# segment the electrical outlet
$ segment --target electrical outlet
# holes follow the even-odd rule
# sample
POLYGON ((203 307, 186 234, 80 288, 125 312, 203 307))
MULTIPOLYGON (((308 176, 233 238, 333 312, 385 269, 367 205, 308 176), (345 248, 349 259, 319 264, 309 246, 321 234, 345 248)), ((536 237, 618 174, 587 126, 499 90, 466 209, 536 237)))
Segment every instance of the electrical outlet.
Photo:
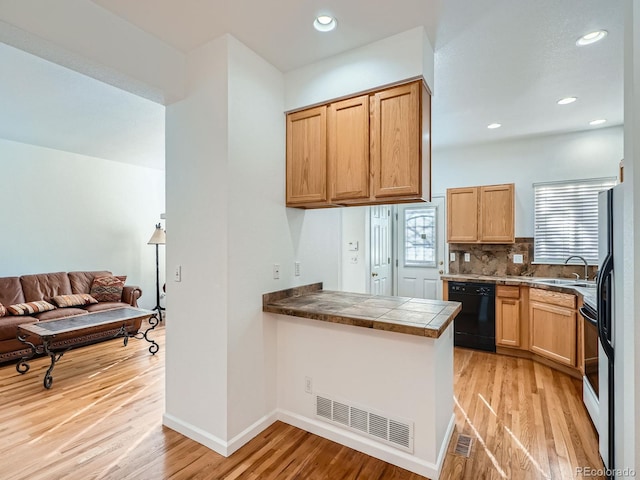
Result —
POLYGON ((177 282, 181 282, 181 265, 179 265, 175 267, 174 277, 174 281, 177 282))
POLYGON ((294 271, 295 276, 300 276, 300 262, 295 262, 294 265, 294 271))
POLYGON ((513 257, 513 263, 516 264, 522 264, 523 262, 523 255, 521 254, 514 254, 513 257))
POLYGON ((305 377, 305 392, 309 394, 313 393, 312 392, 312 379, 309 377, 305 377))
POLYGON ((464 261, 466 262, 470 262, 470 253, 464 253, 464 261))
POLYGON ((280 279, 280 265, 278 264, 274 264, 273 267, 273 279, 280 279))
POLYGON ((451 262, 455 262, 456 260, 456 254, 455 252, 451 252, 450 255, 450 260, 451 262))

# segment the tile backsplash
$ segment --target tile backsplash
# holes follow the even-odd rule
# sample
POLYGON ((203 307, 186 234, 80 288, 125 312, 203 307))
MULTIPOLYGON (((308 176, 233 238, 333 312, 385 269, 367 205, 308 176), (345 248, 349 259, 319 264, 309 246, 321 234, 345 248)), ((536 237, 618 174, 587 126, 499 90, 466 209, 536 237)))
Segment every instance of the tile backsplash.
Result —
MULTIPOLYGON (((561 277, 571 278, 573 273, 578 273, 582 279, 584 275, 584 265, 565 265, 533 264, 534 238, 516 238, 514 244, 449 244, 449 251, 456 254, 456 261, 449 261, 449 274, 470 274, 508 276, 561 277), (523 264, 517 264, 513 262, 513 256, 518 254, 523 256, 523 264), (464 262, 464 253, 470 254, 470 262, 464 262)), ((588 273, 589 279, 593 279, 597 270, 597 266, 588 266, 588 273)))

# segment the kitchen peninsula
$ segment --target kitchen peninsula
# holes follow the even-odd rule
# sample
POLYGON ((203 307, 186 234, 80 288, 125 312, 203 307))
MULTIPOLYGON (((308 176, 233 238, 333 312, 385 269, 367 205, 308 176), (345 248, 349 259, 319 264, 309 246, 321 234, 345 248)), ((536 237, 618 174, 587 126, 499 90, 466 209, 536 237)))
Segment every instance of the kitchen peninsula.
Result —
POLYGON ((453 345, 452 324, 461 307, 459 303, 399 297, 389 297, 323 290, 321 283, 317 283, 263 295, 263 311, 276 314, 278 351, 277 357, 279 418, 285 422, 430 478, 438 477, 454 425, 453 384, 453 345))

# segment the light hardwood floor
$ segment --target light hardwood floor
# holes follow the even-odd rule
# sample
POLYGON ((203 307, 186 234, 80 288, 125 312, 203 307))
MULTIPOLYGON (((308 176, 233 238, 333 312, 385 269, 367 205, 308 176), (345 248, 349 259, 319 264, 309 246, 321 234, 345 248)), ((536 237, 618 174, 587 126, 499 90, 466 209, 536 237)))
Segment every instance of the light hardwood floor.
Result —
MULTIPOLYGON (((164 402, 164 328, 160 327, 151 334, 162 347, 156 356, 149 355, 146 341, 132 340, 125 349, 119 339, 68 352, 55 367, 52 390, 43 390, 42 379, 49 362, 47 358, 35 359, 28 374, 18 375, 13 364, 0 366, 0 476, 1 480, 44 479, 282 479, 395 479, 418 480, 419 476, 280 422, 274 424, 229 458, 225 458, 161 425, 164 402)), ((473 435, 475 442, 469 459, 451 453, 452 443, 441 478, 458 479, 506 478, 511 479, 575 478, 576 466, 600 466, 596 451, 595 435, 578 396, 580 385, 564 375, 529 361, 458 349, 455 353, 457 420, 454 442, 458 432, 473 435)))

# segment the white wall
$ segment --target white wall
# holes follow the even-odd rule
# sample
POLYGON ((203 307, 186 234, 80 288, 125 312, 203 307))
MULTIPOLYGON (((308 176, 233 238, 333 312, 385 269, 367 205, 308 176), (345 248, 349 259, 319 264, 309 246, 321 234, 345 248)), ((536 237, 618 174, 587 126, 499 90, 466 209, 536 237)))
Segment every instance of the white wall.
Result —
POLYGON ((483 144, 460 148, 435 149, 432 154, 432 179, 434 192, 443 192, 448 188, 490 184, 515 183, 516 195, 516 237, 533 237, 534 218, 533 213, 533 183, 540 182, 618 176, 618 165, 623 156, 623 127, 618 126, 574 133, 534 137, 518 140, 483 144))
POLYGON ((226 455, 231 453, 275 419, 276 399, 276 321, 262 313, 262 293, 322 280, 327 288, 339 288, 340 210, 307 211, 285 208, 285 178, 284 81, 281 73, 231 36, 226 35, 205 45, 190 55, 189 92, 186 99, 167 108, 167 177, 168 269, 182 264, 183 282, 168 282, 168 298, 172 321, 168 322, 166 371, 167 393, 165 424, 226 455), (273 266, 276 262, 281 268, 280 280, 273 279, 273 266), (302 276, 294 277, 294 263, 301 261, 302 276), (206 348, 196 348, 194 332, 198 339, 206 339, 206 348))
POLYGON ((423 76, 432 92, 434 84, 434 52, 423 27, 418 27, 387 38, 328 58, 285 74, 285 110, 287 111, 326 101, 408 79, 423 76))
POLYGON ((230 240, 228 247, 228 400, 229 404, 228 421, 229 437, 233 438, 262 417, 273 412, 276 407, 276 322, 262 313, 262 293, 322 280, 327 288, 338 288, 340 211, 302 211, 284 208, 285 180, 285 118, 283 112, 284 81, 280 72, 233 37, 228 37, 229 55, 229 100, 228 217, 227 234, 230 240), (280 264, 281 280, 273 280, 273 264, 280 264), (301 264, 301 277, 294 277, 294 263, 297 259, 301 264))
POLYGON ((166 107, 166 126, 167 264, 170 273, 179 264, 182 269, 182 282, 169 281, 167 285, 167 306, 172 318, 167 321, 166 353, 166 403, 165 424, 219 451, 227 437, 227 399, 228 233, 227 108, 228 69, 227 64, 227 39, 222 37, 200 47, 189 55, 188 87, 189 95, 183 100, 166 107))
POLYGON ((342 240, 341 244, 342 256, 342 289, 345 291, 359 293, 366 293, 368 289, 370 255, 368 242, 369 236, 367 230, 369 227, 369 208, 364 206, 359 207, 342 208, 342 240), (358 242, 358 251, 353 251, 349 249, 349 242, 358 242))
MULTIPOLYGON (((0 238, 0 276, 18 276, 26 274, 81 270, 107 270, 128 276, 127 284, 140 286, 144 292, 139 305, 150 309, 156 304, 155 259, 155 247, 146 245, 164 209, 164 172, 148 168, 0 139, 0 169, 3 181, 0 190, 0 222, 3 226, 0 238)), ((160 246, 161 272, 164 258, 164 247, 160 246)))
POLYGON ((436 478, 453 424, 453 326, 448 327, 438 339, 367 329, 300 318, 272 315, 278 322, 278 402, 281 418, 294 425, 431 478, 436 478), (322 394, 353 405, 357 405, 414 423, 414 453, 408 454, 322 421, 315 416, 315 394, 322 394), (313 394, 305 393, 305 376, 311 379, 313 394))

